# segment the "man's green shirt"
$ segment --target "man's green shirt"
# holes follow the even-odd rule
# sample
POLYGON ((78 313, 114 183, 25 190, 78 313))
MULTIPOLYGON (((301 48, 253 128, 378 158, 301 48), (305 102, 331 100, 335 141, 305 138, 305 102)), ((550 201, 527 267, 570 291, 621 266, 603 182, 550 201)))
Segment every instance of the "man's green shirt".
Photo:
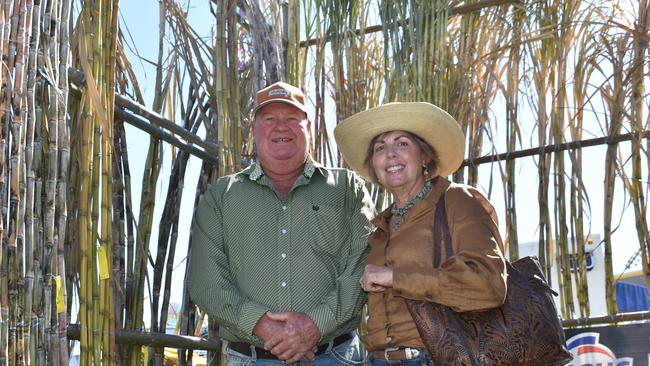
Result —
POLYGON ((189 288, 192 298, 205 312, 219 323, 221 338, 232 341, 244 341, 262 346, 263 342, 251 333, 255 324, 265 312, 293 311, 307 313, 321 331, 321 344, 357 327, 365 297, 359 284, 367 254, 369 233, 374 210, 363 181, 354 173, 345 169, 327 168, 308 159, 302 175, 298 178, 286 199, 282 201, 257 162, 239 173, 221 178, 207 189, 195 214, 192 235, 192 250, 190 263, 189 288))

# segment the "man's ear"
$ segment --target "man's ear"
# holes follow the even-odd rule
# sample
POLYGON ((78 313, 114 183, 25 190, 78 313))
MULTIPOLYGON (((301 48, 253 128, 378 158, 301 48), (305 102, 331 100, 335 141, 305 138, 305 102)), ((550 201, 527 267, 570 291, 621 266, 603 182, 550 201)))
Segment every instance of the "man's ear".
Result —
POLYGON ((257 123, 257 119, 258 118, 254 117, 250 124, 250 131, 251 135, 253 138, 253 140, 255 136, 255 132, 257 123))
POLYGON ((308 117, 307 120, 307 129, 308 133, 309 155, 313 157, 315 152, 315 144, 313 141, 313 136, 311 127, 312 123, 310 119, 308 117))

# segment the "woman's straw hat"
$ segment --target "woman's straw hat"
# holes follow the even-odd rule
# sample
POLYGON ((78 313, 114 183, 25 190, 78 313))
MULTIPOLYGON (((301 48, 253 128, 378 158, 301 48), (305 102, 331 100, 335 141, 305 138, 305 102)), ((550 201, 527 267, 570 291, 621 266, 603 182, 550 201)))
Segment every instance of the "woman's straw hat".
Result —
POLYGON ((434 148, 437 153, 439 161, 438 171, 432 176, 447 176, 457 170, 463 161, 465 142, 464 134, 455 119, 444 110, 432 104, 423 102, 411 102, 409 103, 390 103, 352 115, 337 125, 334 131, 337 144, 343 157, 350 167, 367 180, 372 181, 373 174, 363 165, 371 140, 375 137, 388 131, 401 130, 416 134, 434 148))

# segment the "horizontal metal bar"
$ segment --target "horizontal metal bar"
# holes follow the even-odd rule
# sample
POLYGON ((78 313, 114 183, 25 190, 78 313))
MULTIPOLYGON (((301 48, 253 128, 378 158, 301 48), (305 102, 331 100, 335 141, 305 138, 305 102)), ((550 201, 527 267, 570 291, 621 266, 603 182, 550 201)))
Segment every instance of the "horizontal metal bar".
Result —
POLYGON ((563 320, 562 323, 563 327, 568 328, 580 326, 599 325, 611 324, 616 323, 632 321, 650 320, 650 311, 640 311, 640 312, 618 313, 620 314, 600 316, 585 318, 563 320))
POLYGON ((478 165, 486 163, 491 163, 504 160, 511 160, 523 157, 540 155, 545 153, 558 152, 573 149, 609 144, 616 144, 620 142, 634 139, 645 138, 650 138, 650 131, 646 130, 640 133, 636 132, 634 133, 620 134, 584 140, 581 140, 558 144, 548 145, 545 146, 491 155, 475 158, 469 158, 464 160, 461 167, 478 165))
MULTIPOLYGON (((498 6, 513 3, 520 3, 522 0, 483 0, 476 3, 457 6, 448 9, 448 16, 461 15, 481 10, 488 7, 498 6)), ((357 29, 353 31, 354 35, 357 36, 375 33, 383 30, 383 24, 379 24, 366 27, 362 29, 357 29)), ((321 38, 314 38, 299 42, 299 47, 304 47, 313 46, 321 43, 321 38)), ((398 21, 397 25, 402 26, 408 23, 408 19, 406 20, 398 21)))
MULTIPOLYGON (((153 111, 119 94, 115 94, 115 105, 114 107, 115 115, 121 118, 126 122, 146 132, 148 132, 200 158, 214 163, 218 163, 219 145, 204 140, 186 129, 170 120, 164 118, 153 111), (166 132, 165 130, 169 131, 183 138, 186 142, 180 140, 173 135, 166 132), (198 149, 191 144, 201 147, 203 150, 198 149)), ((69 82, 79 90, 85 85, 85 77, 82 71, 72 68, 68 68, 69 82)))
POLYGON ((118 118, 154 136, 204 160, 212 163, 216 166, 218 166, 218 159, 216 155, 213 155, 190 144, 188 144, 180 140, 175 136, 158 127, 154 126, 146 121, 143 117, 130 113, 119 108, 115 108, 114 113, 116 118, 118 118))
POLYGON ((218 145, 204 140, 184 128, 169 120, 164 118, 153 111, 123 96, 116 94, 115 97, 115 103, 116 107, 120 107, 146 119, 152 123, 182 137, 187 141, 201 147, 206 151, 210 152, 213 156, 218 156, 219 150, 218 145))
MULTIPOLYGON (((162 333, 157 333, 120 329, 115 331, 115 337, 116 343, 121 344, 150 346, 156 348, 168 347, 180 349, 195 350, 219 351, 221 347, 221 339, 207 339, 199 337, 175 335, 162 333)), ((70 324, 67 329, 67 337, 71 340, 79 340, 80 336, 80 324, 70 324)))

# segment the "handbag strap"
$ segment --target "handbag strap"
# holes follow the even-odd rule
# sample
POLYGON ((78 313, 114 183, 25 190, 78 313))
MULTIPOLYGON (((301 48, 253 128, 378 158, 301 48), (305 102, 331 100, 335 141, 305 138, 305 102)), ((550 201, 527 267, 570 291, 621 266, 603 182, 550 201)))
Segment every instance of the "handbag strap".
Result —
POLYGON ((446 212, 445 197, 445 193, 444 191, 439 199, 437 205, 433 224, 434 242, 434 262, 433 264, 434 268, 439 268, 441 261, 441 250, 442 246, 441 241, 444 241, 446 258, 449 258, 453 254, 453 250, 446 212))

